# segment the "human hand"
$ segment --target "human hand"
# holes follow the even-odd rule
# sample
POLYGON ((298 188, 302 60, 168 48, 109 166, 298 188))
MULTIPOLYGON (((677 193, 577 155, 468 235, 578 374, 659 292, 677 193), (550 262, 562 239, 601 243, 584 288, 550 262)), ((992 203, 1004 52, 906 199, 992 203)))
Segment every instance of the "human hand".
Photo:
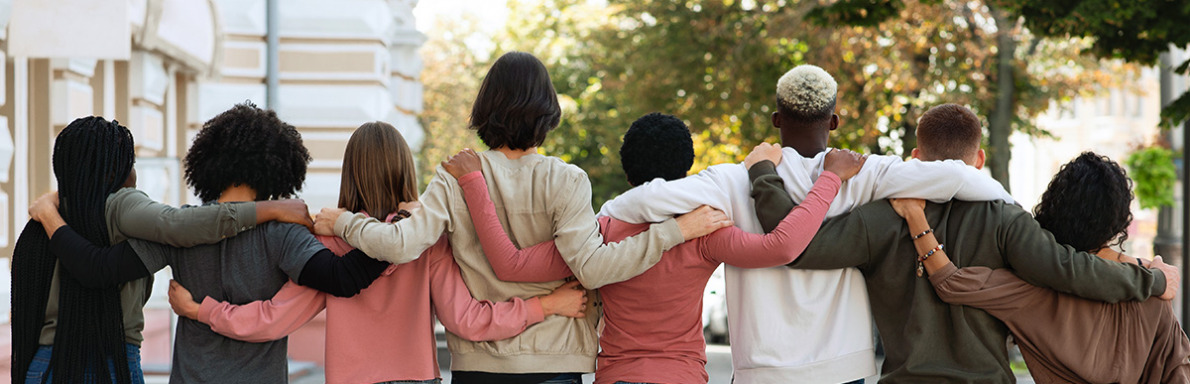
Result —
POLYGON ((921 199, 909 198, 890 198, 889 201, 895 212, 902 218, 907 219, 916 214, 924 214, 925 201, 921 199))
POLYGON ((313 232, 314 230, 314 222, 311 216, 307 204, 301 199, 285 199, 279 200, 260 201, 256 203, 258 220, 259 222, 272 221, 297 224, 305 226, 313 232))
POLYGON ((30 206, 28 210, 28 213, 31 219, 40 222, 44 222, 49 217, 56 216, 60 216, 58 210, 59 200, 57 191, 51 191, 37 198, 30 206))
POLYGON ((168 300, 174 312, 180 316, 194 320, 198 320, 198 316, 200 304, 194 301, 191 292, 171 278, 168 291, 168 300))
POLYGON ((782 149, 779 145, 768 143, 761 143, 755 147, 746 157, 744 161, 745 166, 750 169, 755 164, 765 160, 772 161, 774 165, 779 164, 782 158, 782 149))
POLYGON ((316 235, 329 236, 335 236, 334 227, 336 221, 340 215, 347 212, 347 210, 342 208, 322 208, 315 218, 314 225, 314 232, 316 235))
POLYGON ((465 148, 445 161, 440 164, 453 176, 458 179, 467 174, 472 172, 481 170, 481 162, 478 154, 473 150, 469 148, 465 148))
POLYGON ((704 236, 722 228, 728 227, 734 225, 733 221, 728 218, 724 212, 706 205, 704 205, 691 212, 681 215, 676 219, 683 235, 685 241, 704 236))
POLYGON ((833 149, 825 155, 824 164, 824 169, 838 175, 841 181, 845 181, 849 179, 859 172, 866 160, 866 157, 846 149, 833 149))
POLYGON ((1149 268, 1161 270, 1165 276, 1165 290, 1158 298, 1168 301, 1172 301, 1175 297, 1180 286, 1180 273, 1177 267, 1164 263, 1161 256, 1156 256, 1150 264, 1149 268))
POLYGON ((577 280, 568 282, 555 289, 552 293, 540 297, 540 302, 545 316, 556 315, 575 318, 581 318, 585 316, 586 304, 588 300, 587 292, 577 280))

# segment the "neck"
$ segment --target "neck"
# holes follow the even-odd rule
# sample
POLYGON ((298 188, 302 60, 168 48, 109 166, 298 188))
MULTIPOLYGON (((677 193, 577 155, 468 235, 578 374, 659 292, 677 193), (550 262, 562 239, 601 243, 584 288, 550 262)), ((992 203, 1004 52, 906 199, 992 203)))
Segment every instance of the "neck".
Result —
POLYGON ((1120 261, 1120 254, 1112 249, 1105 247, 1095 252, 1094 254, 1099 257, 1106 260, 1116 261, 1120 261))
POLYGON ((222 192, 217 202, 221 203, 230 202, 248 202, 255 201, 258 193, 251 187, 244 185, 234 185, 229 187, 222 192))
POLYGON ((805 135, 790 129, 781 129, 781 140, 783 146, 795 149, 800 155, 807 158, 811 158, 826 150, 826 145, 827 141, 825 137, 811 137, 815 135, 805 135))
POLYGON ((527 155, 532 154, 537 152, 537 147, 531 147, 527 149, 520 150, 516 150, 510 149, 506 146, 504 147, 496 148, 495 150, 505 155, 508 159, 515 160, 527 155))

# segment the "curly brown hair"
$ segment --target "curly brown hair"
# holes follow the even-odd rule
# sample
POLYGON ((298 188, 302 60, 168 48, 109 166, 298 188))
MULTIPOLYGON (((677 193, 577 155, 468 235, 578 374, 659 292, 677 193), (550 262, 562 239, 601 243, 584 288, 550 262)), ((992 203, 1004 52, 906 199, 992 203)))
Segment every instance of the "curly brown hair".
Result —
POLYGON ((1052 180, 1034 210, 1034 215, 1041 227, 1051 232, 1059 243, 1070 245, 1079 251, 1092 252, 1123 243, 1128 238, 1127 229, 1133 218, 1130 207, 1133 196, 1131 189, 1132 182, 1119 164, 1106 157, 1089 151, 1083 153, 1062 167, 1052 180))

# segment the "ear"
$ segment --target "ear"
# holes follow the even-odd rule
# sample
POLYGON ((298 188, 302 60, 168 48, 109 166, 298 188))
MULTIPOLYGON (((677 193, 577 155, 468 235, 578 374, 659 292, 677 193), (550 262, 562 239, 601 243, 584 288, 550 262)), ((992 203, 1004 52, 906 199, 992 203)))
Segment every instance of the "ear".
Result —
POLYGON ((832 131, 837 129, 840 120, 838 115, 836 114, 832 114, 832 116, 830 128, 832 131))
POLYGON ((780 129, 781 128, 780 124, 780 120, 779 113, 774 111, 771 115, 771 122, 773 127, 776 128, 780 129))
POLYGON ((918 148, 913 148, 911 152, 911 158, 918 159, 920 159, 920 152, 918 148))
POLYGON ((977 151, 975 164, 972 165, 977 169, 982 169, 984 165, 986 158, 985 152, 982 148, 977 151))

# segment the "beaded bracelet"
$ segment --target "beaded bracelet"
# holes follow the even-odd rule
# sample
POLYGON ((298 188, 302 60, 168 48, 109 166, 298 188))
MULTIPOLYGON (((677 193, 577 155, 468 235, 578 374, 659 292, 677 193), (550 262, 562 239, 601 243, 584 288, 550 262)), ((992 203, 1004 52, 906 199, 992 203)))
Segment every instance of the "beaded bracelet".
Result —
POLYGON ((911 237, 911 239, 915 241, 916 240, 928 234, 933 232, 932 228, 926 230, 921 233, 911 237))
POLYGON ((917 266, 916 273, 918 277, 922 277, 924 273, 924 261, 935 253, 943 250, 943 244, 939 243, 938 245, 923 255, 918 257, 917 262, 917 266))

